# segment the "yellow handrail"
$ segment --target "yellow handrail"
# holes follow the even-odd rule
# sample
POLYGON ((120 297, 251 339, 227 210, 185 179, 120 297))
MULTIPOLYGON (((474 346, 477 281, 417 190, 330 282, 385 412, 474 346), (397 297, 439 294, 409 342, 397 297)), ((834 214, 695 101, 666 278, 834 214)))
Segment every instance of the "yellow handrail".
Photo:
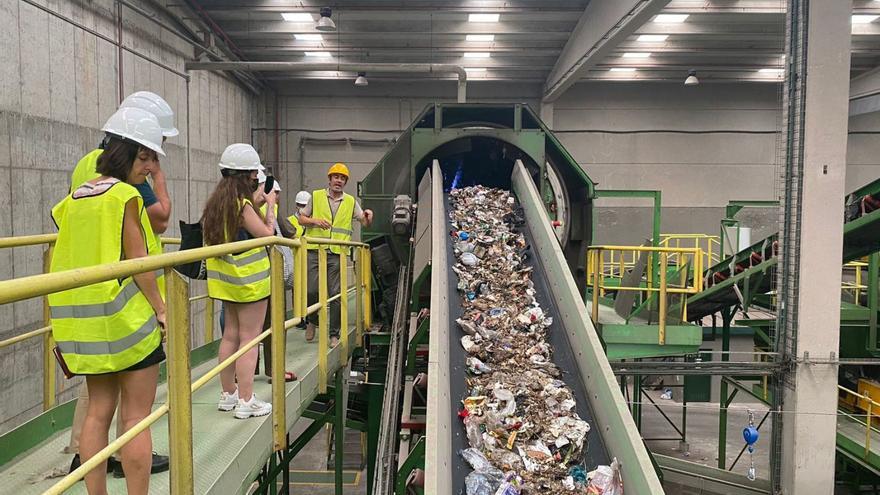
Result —
MULTIPOLYGON (((704 257, 701 247, 667 247, 600 245, 589 247, 587 253, 587 286, 592 288, 592 301, 591 316, 595 324, 599 325, 599 297, 606 290, 642 292, 646 294, 657 292, 659 301, 659 324, 658 343, 664 346, 666 342, 666 324, 669 294, 694 294, 702 291, 703 285, 702 274, 704 257), (618 263, 624 253, 635 253, 647 252, 651 256, 657 255, 659 260, 659 279, 656 288, 652 282, 651 272, 649 268, 646 285, 642 286, 640 279, 634 286, 624 286, 622 275, 618 286, 607 286, 605 282, 606 274, 603 268, 604 254, 609 253, 612 261, 615 252, 619 254, 618 263), (691 283, 687 283, 687 273, 681 272, 678 287, 670 286, 667 279, 669 259, 675 255, 680 267, 692 261, 694 265, 694 276, 691 283)), ((681 306, 682 320, 687 316, 686 299, 681 306)))
POLYGON ((866 394, 861 394, 838 384, 838 389, 849 395, 851 395, 867 402, 866 413, 866 419, 865 423, 866 427, 864 452, 865 450, 865 458, 867 459, 870 453, 871 432, 872 428, 872 409, 876 406, 880 407, 880 403, 874 400, 866 394))
MULTIPOLYGON (((285 331, 301 322, 305 316, 319 312, 319 389, 326 390, 327 376, 329 300, 339 298, 346 302, 339 305, 342 311, 347 311, 347 298, 342 296, 355 292, 358 306, 357 345, 361 345, 361 331, 371 325, 370 298, 371 275, 369 247, 364 243, 317 238, 286 239, 272 236, 117 262, 104 265, 30 276, 0 282, 0 305, 160 269, 165 269, 168 322, 168 401, 151 414, 53 486, 46 493, 59 494, 65 491, 169 411, 169 433, 171 456, 174 461, 169 480, 172 493, 193 494, 191 394, 246 352, 271 335, 273 355, 273 438, 276 451, 285 447, 287 428, 284 381, 285 331), (189 358, 190 342, 189 316, 191 311, 190 303, 203 297, 188 298, 188 283, 172 268, 178 265, 253 249, 265 246, 270 249, 270 274, 272 289, 271 328, 246 344, 239 350, 193 383, 189 358), (339 293, 328 299, 326 284, 327 245, 353 246, 356 261, 357 285, 352 288, 347 287, 347 278, 343 278, 339 293), (294 281, 294 318, 285 322, 282 258, 275 246, 287 246, 293 249, 297 276, 294 281), (306 243, 319 245, 319 275, 322 280, 319 303, 307 307, 306 284, 306 243)), ((57 235, 48 234, 23 238, 0 238, 0 247, 17 247, 53 243, 57 235)), ((37 335, 50 335, 51 326, 47 326, 0 342, 0 348, 37 335)), ((348 335, 343 333, 341 337, 343 351, 348 351, 348 335)), ((347 255, 341 254, 340 267, 346 267, 347 255)), ((213 307, 210 311, 210 332, 213 333, 213 307)), ((340 319, 346 323, 347 314, 340 319)))

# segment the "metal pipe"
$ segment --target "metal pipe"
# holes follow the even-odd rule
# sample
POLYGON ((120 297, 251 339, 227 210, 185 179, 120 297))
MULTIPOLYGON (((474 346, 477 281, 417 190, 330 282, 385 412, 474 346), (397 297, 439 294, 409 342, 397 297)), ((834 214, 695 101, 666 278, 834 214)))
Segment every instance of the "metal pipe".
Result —
POLYGON ((457 102, 462 103, 466 102, 466 94, 467 74, 463 66, 451 64, 431 64, 423 63, 403 64, 381 63, 310 63, 273 61, 259 62, 208 62, 190 61, 185 63, 185 70, 236 70, 265 72, 270 71, 293 71, 297 72, 310 71, 333 71, 403 73, 455 73, 458 78, 458 87, 457 102))

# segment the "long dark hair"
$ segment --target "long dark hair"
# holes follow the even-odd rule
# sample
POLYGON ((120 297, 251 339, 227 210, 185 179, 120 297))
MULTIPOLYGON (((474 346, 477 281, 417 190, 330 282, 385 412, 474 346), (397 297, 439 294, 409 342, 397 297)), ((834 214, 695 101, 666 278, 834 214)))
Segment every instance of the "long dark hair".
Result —
POLYGON ((215 245, 233 241, 242 225, 241 208, 242 200, 251 200, 253 192, 253 181, 250 177, 250 171, 243 173, 224 175, 207 201, 202 217, 203 239, 205 245, 215 245))
POLYGON ((102 175, 112 177, 124 182, 127 181, 134 162, 141 150, 145 150, 152 154, 156 153, 136 143, 114 137, 111 137, 108 141, 103 152, 97 159, 96 171, 102 175))

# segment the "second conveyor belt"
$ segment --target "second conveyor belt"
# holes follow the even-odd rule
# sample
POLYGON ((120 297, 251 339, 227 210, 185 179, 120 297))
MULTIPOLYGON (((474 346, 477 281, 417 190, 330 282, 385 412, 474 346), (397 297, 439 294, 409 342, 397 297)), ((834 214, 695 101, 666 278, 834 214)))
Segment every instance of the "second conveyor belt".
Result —
MULTIPOLYGON (((574 390, 579 415, 591 425, 585 464, 592 469, 597 464, 608 464, 615 456, 620 462, 626 493, 650 494, 664 492, 642 440, 631 417, 577 289, 532 179, 523 165, 518 162, 513 171, 512 188, 523 209, 527 225, 523 230, 531 246, 530 264, 534 266, 533 279, 542 308, 555 320, 549 337, 554 349, 554 361, 564 372, 564 381, 574 390)), ((460 333, 453 322, 461 315, 460 297, 455 290, 456 278, 450 267, 454 260, 448 233, 445 196, 442 189, 442 180, 434 180, 431 185, 430 202, 424 196, 419 198, 420 205, 430 204, 432 209, 430 341, 428 371, 428 397, 425 493, 463 493, 464 477, 471 471, 457 453, 468 446, 465 431, 456 413, 465 394, 465 354, 459 343, 460 333)), ((432 171, 433 177, 440 177, 439 165, 435 162, 432 171)))

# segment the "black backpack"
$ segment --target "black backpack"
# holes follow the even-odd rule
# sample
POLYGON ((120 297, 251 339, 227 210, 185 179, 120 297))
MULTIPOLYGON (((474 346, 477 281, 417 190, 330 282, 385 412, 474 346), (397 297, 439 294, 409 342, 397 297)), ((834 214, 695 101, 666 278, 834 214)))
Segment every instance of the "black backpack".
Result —
MULTIPOLYGON (((179 224, 181 236, 181 242, 179 251, 203 247, 203 237, 202 226, 200 222, 189 224, 181 220, 179 224)), ((202 280, 207 279, 205 260, 200 260, 192 262, 181 264, 174 267, 177 272, 191 279, 202 280)))

